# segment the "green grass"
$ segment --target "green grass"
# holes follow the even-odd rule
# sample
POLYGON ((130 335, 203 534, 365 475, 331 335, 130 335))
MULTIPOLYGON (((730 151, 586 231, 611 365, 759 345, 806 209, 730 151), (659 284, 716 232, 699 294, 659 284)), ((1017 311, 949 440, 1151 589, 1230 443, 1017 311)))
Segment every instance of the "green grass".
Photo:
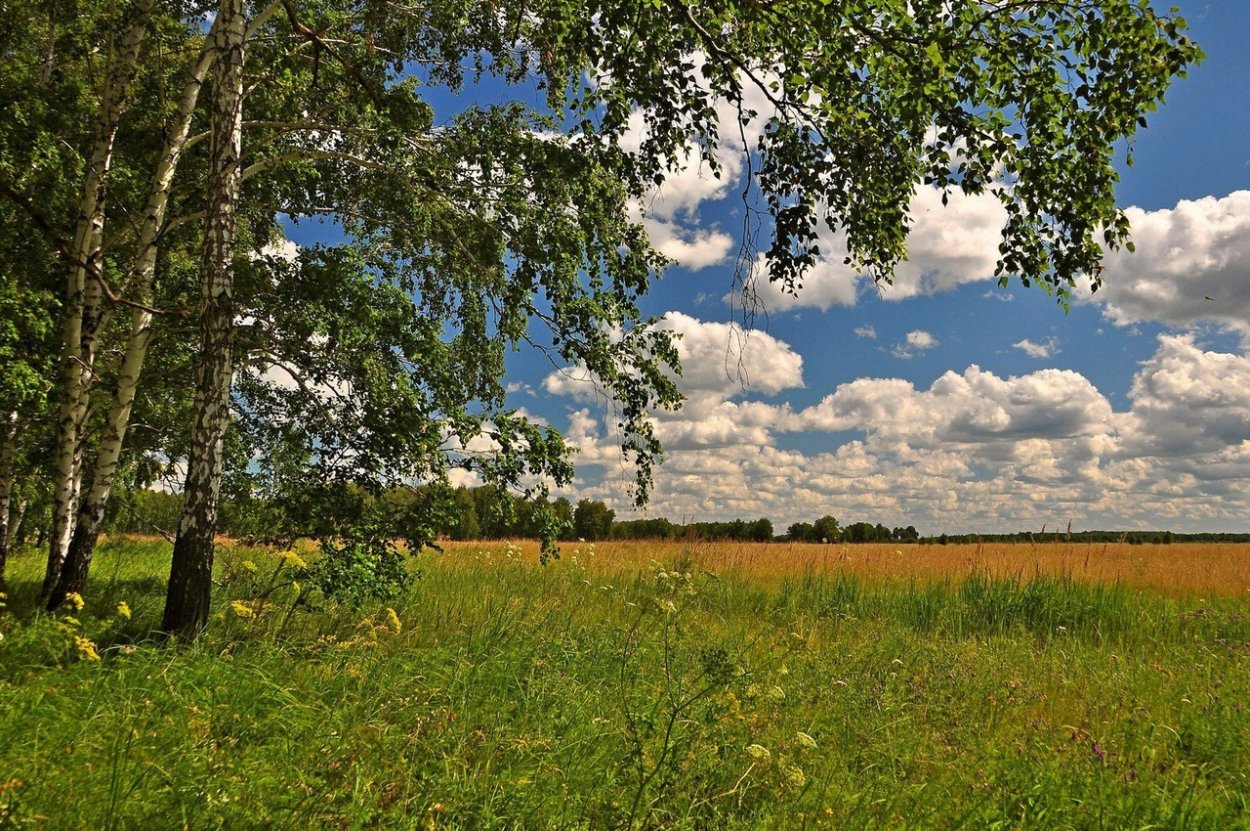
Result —
POLYGON ((85 608, 72 621, 32 612, 41 558, 21 555, 11 565, 9 606, 0 621, 0 828, 187 829, 314 828, 613 829, 993 828, 1250 829, 1250 610, 1244 601, 1188 601, 1051 579, 1014 581, 974 578, 955 584, 874 584, 847 578, 812 578, 763 586, 662 565, 638 574, 592 564, 585 550, 543 569, 504 551, 421 559, 421 580, 393 608, 403 625, 397 633, 385 608, 290 610, 291 589, 280 589, 267 607, 249 601, 269 584, 276 560, 258 551, 225 549, 216 597, 221 617, 195 645, 169 646, 147 634, 158 623, 168 545, 115 539, 100 552, 85 608), (92 640, 102 660, 86 660, 74 637, 92 640), (123 599, 134 612, 128 621, 114 610, 123 599))

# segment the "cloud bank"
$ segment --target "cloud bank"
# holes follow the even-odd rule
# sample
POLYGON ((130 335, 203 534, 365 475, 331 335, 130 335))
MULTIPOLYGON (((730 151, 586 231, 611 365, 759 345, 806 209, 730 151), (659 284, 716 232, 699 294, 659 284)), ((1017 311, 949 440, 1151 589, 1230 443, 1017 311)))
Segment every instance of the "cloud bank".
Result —
MULTIPOLYGON (((915 525, 928 532, 1031 529, 1073 522, 1076 527, 1127 527, 1196 530, 1242 524, 1250 511, 1250 356, 1203 350, 1189 334, 1164 334, 1134 376, 1127 409, 1119 410, 1080 372, 1049 368, 1005 378, 974 365, 944 373, 925 388, 899 378, 863 378, 838 386, 813 405, 796 411, 790 404, 762 399, 803 385, 802 358, 783 341, 760 332, 736 341, 733 326, 670 314, 687 374, 680 382, 690 401, 680 412, 656 415, 656 428, 666 447, 666 462, 657 472, 652 514, 691 519, 769 516, 782 525, 830 512, 843 519, 915 525), (726 368, 727 354, 754 373, 757 382, 746 386, 726 368)), ((579 494, 607 499, 627 516, 626 481, 609 427, 585 408, 571 412, 569 438, 581 450, 579 494)))

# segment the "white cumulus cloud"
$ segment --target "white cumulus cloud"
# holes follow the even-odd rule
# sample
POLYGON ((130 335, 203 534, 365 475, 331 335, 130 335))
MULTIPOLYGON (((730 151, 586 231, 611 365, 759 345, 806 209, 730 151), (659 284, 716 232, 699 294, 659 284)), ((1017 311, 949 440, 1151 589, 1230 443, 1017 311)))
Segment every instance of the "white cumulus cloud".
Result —
POLYGON ((661 253, 682 266, 692 270, 698 270, 723 263, 727 260, 734 246, 734 240, 730 235, 720 230, 693 227, 674 221, 667 221, 649 216, 637 217, 646 230, 652 246, 661 253))
MULTIPOLYGON (((948 195, 948 204, 942 205, 942 193, 933 187, 919 186, 909 205, 912 222, 907 242, 908 258, 897 265, 893 284, 881 287, 881 296, 887 300, 898 300, 945 291, 965 283, 994 279, 1000 240, 1006 214, 997 198, 991 194, 967 195, 955 190, 948 195)), ((769 311, 785 311, 802 307, 812 307, 826 310, 835 305, 854 306, 862 285, 868 284, 868 279, 844 263, 848 252, 845 232, 823 229, 817 240, 823 254, 803 278, 801 288, 794 294, 785 292, 780 284, 769 282, 762 256, 757 262, 758 279, 756 287, 760 300, 769 311)))
POLYGON ((1173 208, 1154 211, 1130 208, 1126 212, 1131 224, 1136 253, 1121 250, 1107 254, 1103 288, 1090 298, 1103 306, 1106 315, 1119 326, 1152 320, 1183 328, 1199 322, 1213 322, 1250 335, 1250 191, 1238 191, 1221 198, 1213 197, 1178 202, 1173 208))
POLYGON ((680 386, 688 396, 709 395, 724 399, 746 391, 771 394, 803 385, 802 374, 803 358, 786 343, 770 334, 759 330, 746 330, 734 323, 706 322, 680 312, 668 312, 658 326, 677 335, 677 349, 683 368, 680 386))
POLYGON ((891 351, 894 356, 903 359, 909 359, 917 353, 931 349, 938 345, 936 338, 929 332, 922 330, 914 330, 907 334, 904 341, 895 345, 891 351))
POLYGON ((1060 351, 1057 342, 1054 338, 1047 338, 1041 342, 1035 342, 1029 339, 1023 339, 1012 344, 1013 347, 1022 351, 1030 357, 1038 359, 1047 359, 1052 357, 1060 351))

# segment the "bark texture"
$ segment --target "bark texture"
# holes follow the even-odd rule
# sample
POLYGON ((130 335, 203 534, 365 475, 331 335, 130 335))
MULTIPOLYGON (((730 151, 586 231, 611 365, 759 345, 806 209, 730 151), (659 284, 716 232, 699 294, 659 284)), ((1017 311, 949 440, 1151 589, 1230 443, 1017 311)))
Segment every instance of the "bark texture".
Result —
POLYGON ((115 138, 123 114, 128 104, 142 46, 146 37, 153 0, 141 0, 135 5, 131 22, 124 29, 113 48, 108 65, 94 139, 85 174, 74 238, 68 255, 70 259, 62 333, 62 396, 59 408, 53 464, 52 526, 43 592, 45 598, 57 584, 68 548, 81 484, 82 432, 88 413, 96 339, 102 316, 102 289, 98 274, 105 222, 105 192, 112 161, 115 138))
POLYGON ((6 548, 10 551, 20 543, 24 537, 24 522, 29 501, 23 493, 18 499, 15 505, 11 504, 10 508, 9 523, 5 542, 6 548))
POLYGON ((217 56, 212 94, 208 200, 201 271, 201 342, 197 365, 194 420, 183 506, 174 547, 162 627, 165 632, 185 638, 194 637, 208 621, 216 521, 223 464, 223 440, 230 416, 230 389, 233 371, 232 343, 234 326, 233 255, 241 172, 240 164, 243 103, 243 73, 246 18, 243 0, 221 0, 216 23, 217 56))
POLYGON ((119 386, 113 397, 98 450, 90 489, 79 501, 77 519, 58 579, 47 598, 47 605, 50 610, 58 609, 69 592, 83 593, 91 561, 104 519, 107 503, 116 474, 142 367, 150 340, 152 316, 147 310, 133 309, 131 330, 118 381, 119 386))

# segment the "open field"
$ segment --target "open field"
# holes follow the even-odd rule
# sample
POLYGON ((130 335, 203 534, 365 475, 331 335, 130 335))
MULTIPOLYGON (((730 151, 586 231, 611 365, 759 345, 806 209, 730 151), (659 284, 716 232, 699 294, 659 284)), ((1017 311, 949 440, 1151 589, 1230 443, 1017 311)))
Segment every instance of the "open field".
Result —
MULTIPOLYGON (((833 577, 844 575, 877 582, 961 580, 972 575, 1023 580, 1039 575, 1072 580, 1084 584, 1112 584, 1179 597, 1218 596, 1250 600, 1250 544, 1200 544, 1134 545, 1119 543, 928 545, 886 543, 845 545, 837 544, 715 542, 604 542, 561 545, 564 556, 576 557, 600 570, 635 569, 659 561, 686 560, 697 569, 770 583, 812 576, 833 577)), ((445 543, 449 553, 474 552, 484 547, 477 543, 445 543)), ((537 561, 538 543, 524 542, 513 544, 527 557, 537 561)))
POLYGON ((266 552, 226 545, 220 555, 215 623, 196 644, 172 647, 147 637, 158 622, 169 547, 153 540, 112 539, 101 550, 84 608, 73 616, 31 613, 42 556, 28 552, 11 563, 11 597, 0 623, 0 828, 684 829, 949 828, 1250 829, 1250 608, 1244 547, 966 547, 816 546, 598 544, 566 546, 561 561, 540 568, 528 546, 465 544, 419 558, 421 577, 404 597, 366 608, 292 609, 290 588, 255 599, 291 569, 266 552))

